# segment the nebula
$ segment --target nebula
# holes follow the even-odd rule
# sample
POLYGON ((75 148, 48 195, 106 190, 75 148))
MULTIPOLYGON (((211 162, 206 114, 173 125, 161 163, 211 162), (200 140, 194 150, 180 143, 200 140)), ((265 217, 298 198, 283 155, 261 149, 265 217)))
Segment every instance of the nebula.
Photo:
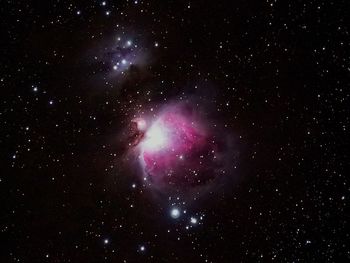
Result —
POLYGON ((215 135, 215 131, 209 129, 208 121, 201 117, 191 105, 185 105, 181 103, 166 107, 152 119, 147 121, 141 118, 134 119, 134 127, 138 129, 138 139, 136 144, 139 164, 142 169, 144 179, 149 181, 154 187, 163 189, 174 188, 182 190, 206 184, 214 179, 220 173, 219 170, 225 168, 221 157, 223 140, 219 139, 215 135))
MULTIPOLYGON (((140 74, 143 73, 147 66, 152 63, 152 49, 136 34, 122 32, 118 32, 109 37, 106 37, 97 44, 93 45, 88 51, 88 62, 91 67, 95 68, 94 70, 93 79, 98 78, 102 78, 105 83, 118 83, 118 85, 133 77, 134 78, 136 73, 140 74)), ((115 85, 111 86, 115 88, 115 85)))

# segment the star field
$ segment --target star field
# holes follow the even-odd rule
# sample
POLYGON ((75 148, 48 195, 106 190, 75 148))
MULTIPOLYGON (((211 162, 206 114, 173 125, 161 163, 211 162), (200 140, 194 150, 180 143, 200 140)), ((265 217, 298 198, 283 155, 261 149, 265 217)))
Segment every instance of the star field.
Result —
POLYGON ((346 1, 142 1, 58 1, 5 1, 1 6, 1 43, 0 84, 2 95, 0 110, 0 178, 1 200, 0 234, 1 238, 0 262, 347 262, 350 258, 348 213, 349 185, 348 173, 350 113, 349 106, 350 40, 346 1))

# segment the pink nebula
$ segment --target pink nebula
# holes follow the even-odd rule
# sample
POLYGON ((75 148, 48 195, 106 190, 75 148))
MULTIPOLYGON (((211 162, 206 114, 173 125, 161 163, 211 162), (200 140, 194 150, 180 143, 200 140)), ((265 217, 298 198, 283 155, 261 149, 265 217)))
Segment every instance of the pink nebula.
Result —
POLYGON ((144 136, 139 145, 140 149, 140 161, 145 172, 152 182, 163 183, 170 185, 184 184, 190 182, 190 184, 198 184, 202 180, 197 176, 202 172, 207 169, 208 158, 211 158, 215 147, 206 133, 204 128, 195 117, 193 111, 175 107, 165 111, 157 117, 146 130, 144 136))

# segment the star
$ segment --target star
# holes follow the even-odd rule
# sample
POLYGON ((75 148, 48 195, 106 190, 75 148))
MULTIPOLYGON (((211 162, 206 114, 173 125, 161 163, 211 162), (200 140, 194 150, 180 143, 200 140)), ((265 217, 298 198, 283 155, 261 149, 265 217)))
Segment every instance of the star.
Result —
POLYGON ((173 219, 176 219, 180 217, 180 210, 177 208, 172 208, 170 214, 173 219))
POLYGON ((190 220, 191 224, 194 224, 192 225, 197 224, 198 220, 197 222, 197 218, 193 217, 191 217, 190 220))

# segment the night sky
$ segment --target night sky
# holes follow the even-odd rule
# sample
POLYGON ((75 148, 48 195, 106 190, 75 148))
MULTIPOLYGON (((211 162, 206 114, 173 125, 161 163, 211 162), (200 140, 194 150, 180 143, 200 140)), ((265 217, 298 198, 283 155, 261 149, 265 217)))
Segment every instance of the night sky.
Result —
POLYGON ((348 172, 349 166, 350 93, 349 86, 350 63, 349 8, 346 1, 284 1, 280 0, 194 1, 105 1, 101 0, 71 1, 7 1, 1 2, 0 75, 1 98, 0 115, 0 183, 1 199, 0 234, 0 262, 345 262, 350 259, 349 217, 348 202, 350 195, 348 172))

